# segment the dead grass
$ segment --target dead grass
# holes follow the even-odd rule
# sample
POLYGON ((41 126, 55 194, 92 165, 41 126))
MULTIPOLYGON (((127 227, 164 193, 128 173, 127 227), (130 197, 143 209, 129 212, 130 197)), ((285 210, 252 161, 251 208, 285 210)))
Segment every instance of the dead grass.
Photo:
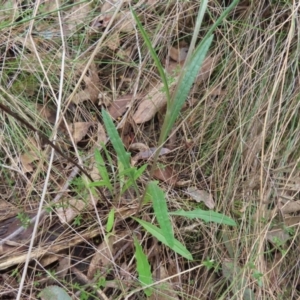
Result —
MULTIPOLYGON (((253 293, 256 299, 299 299, 298 223, 299 178, 299 31, 298 4, 288 0, 268 5, 261 1, 242 1, 216 32, 210 57, 216 59, 199 77, 166 146, 172 151, 160 159, 160 163, 177 175, 160 181, 166 193, 170 210, 179 209, 205 208, 205 203, 196 203, 186 192, 188 187, 194 186, 211 194, 215 203, 214 210, 233 217, 239 225, 234 228, 173 217, 174 234, 193 253, 194 261, 187 261, 145 234, 130 217, 135 214, 138 204, 137 194, 131 191, 112 200, 104 187, 107 203, 100 194, 92 194, 84 184, 85 178, 70 161, 56 153, 51 163, 51 150, 38 135, 4 112, 0 112, 1 128, 0 141, 1 247, 0 270, 1 299, 16 299, 23 273, 22 299, 36 299, 43 287, 55 284, 62 287, 76 299, 134 299, 145 299, 137 279, 132 236, 134 231, 150 261, 156 281, 154 299, 250 299, 253 293), (36 236, 32 237, 33 225, 8 240, 4 240, 38 213, 41 220, 36 236), (112 206, 117 210, 113 236, 105 240, 105 225, 112 206)), ((158 73, 129 13, 129 1, 123 1, 120 11, 113 20, 108 1, 76 2, 61 1, 61 22, 58 17, 55 1, 22 1, 2 1, 4 9, 0 9, 0 101, 51 139, 57 134, 56 144, 70 159, 83 164, 94 180, 100 176, 94 168, 93 149, 107 142, 101 123, 100 109, 130 94, 127 112, 115 118, 125 147, 138 142, 150 147, 156 147, 164 113, 163 108, 146 123, 136 125, 132 119, 144 93, 149 94, 160 81, 158 73), (38 13, 32 19, 36 4, 38 13), (60 122, 55 121, 58 112, 60 122)), ((189 45, 199 1, 131 1, 144 25, 162 62, 170 60, 169 51, 189 45)), ((225 1, 209 1, 209 12, 205 18, 202 35, 222 12, 225 1)), ((137 217, 153 222, 151 205, 144 205, 137 217)), ((111 177, 116 173, 116 160, 108 142, 107 146, 112 156, 111 177)), ((139 181, 141 192, 149 178, 147 173, 139 181)))

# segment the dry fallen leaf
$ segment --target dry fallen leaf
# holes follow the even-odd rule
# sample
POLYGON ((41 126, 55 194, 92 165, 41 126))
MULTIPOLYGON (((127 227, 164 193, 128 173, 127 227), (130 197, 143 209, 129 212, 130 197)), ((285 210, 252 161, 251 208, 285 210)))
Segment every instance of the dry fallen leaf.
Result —
POLYGON ((59 265, 56 269, 56 276, 58 276, 58 278, 64 279, 70 269, 71 263, 71 257, 68 255, 59 259, 59 265))
POLYGON ((133 151, 137 151, 141 152, 143 151, 147 151, 149 148, 146 144, 142 143, 135 142, 137 143, 133 143, 129 146, 129 150, 133 151))
POLYGON ((101 84, 95 63, 92 63, 90 66, 89 71, 88 69, 89 76, 85 75, 83 79, 85 84, 85 89, 80 91, 75 94, 72 100, 73 104, 78 104, 85 101, 90 100, 94 103, 98 101, 100 92, 99 86, 100 88, 101 84))
MULTIPOLYGON (((146 160, 150 158, 154 154, 157 149, 158 148, 154 147, 146 150, 142 151, 131 158, 131 164, 134 165, 140 160, 146 160)), ((169 153, 171 151, 167 148, 162 148, 160 151, 159 156, 164 155, 169 153)))
POLYGON ((114 51, 118 49, 120 46, 120 39, 118 31, 117 33, 110 34, 112 35, 108 37, 105 43, 105 45, 109 48, 114 51))
POLYGON ((61 223, 64 224, 68 224, 72 222, 77 215, 85 209, 89 209, 89 202, 83 200, 77 199, 65 199, 64 203, 65 202, 67 202, 67 207, 64 206, 66 205, 62 205, 62 207, 58 207, 56 210, 57 215, 59 218, 61 223))
POLYGON ((200 190, 196 187, 189 187, 186 192, 188 194, 197 202, 204 202, 204 203, 209 209, 213 209, 215 206, 215 204, 212 195, 204 190, 200 190))
POLYGON ((164 167, 166 168, 159 168, 154 171, 153 174, 154 177, 171 185, 175 185, 177 181, 178 177, 178 176, 173 168, 169 166, 164 167))
MULTIPOLYGON (((133 116, 133 119, 136 124, 144 123, 152 119, 156 113, 160 110, 166 105, 167 101, 164 90, 162 82, 154 87, 149 91, 147 96, 142 100, 133 116)), ((197 77, 196 82, 198 85, 204 82, 208 79, 217 63, 219 61, 220 55, 216 56, 209 56, 205 59, 197 77)), ((166 66, 167 72, 172 74, 175 71, 176 74, 173 74, 174 78, 174 81, 170 87, 170 93, 172 94, 175 86, 184 61, 182 61, 179 63, 169 62, 169 66, 166 66)))
POLYGON ((116 119, 122 116, 126 110, 128 105, 132 99, 133 95, 132 94, 128 94, 128 95, 121 96, 119 97, 109 106, 108 111, 110 114, 112 118, 116 119))
MULTIPOLYGON (((133 114, 133 119, 136 124, 140 124, 148 121, 151 120, 158 111, 165 106, 167 101, 166 98, 164 90, 164 85, 161 83, 151 89, 141 102, 138 107, 137 111, 133 114)), ((172 91, 172 87, 170 91, 171 93, 172 91)), ((174 83, 172 86, 173 86, 174 89, 174 83)))
POLYGON ((96 123, 92 122, 76 122, 74 123, 69 125, 69 128, 73 138, 75 144, 82 140, 83 138, 87 133, 90 127, 96 123))
POLYGON ((170 57, 175 61, 179 63, 182 62, 184 62, 187 56, 187 54, 189 49, 186 47, 179 48, 175 47, 171 47, 169 53, 170 57))
POLYGON ((274 244, 276 246, 278 246, 278 242, 280 242, 282 246, 283 245, 291 238, 289 234, 287 232, 280 228, 276 228, 278 229, 273 229, 267 232, 266 239, 270 242, 274 244))
POLYGON ((116 18, 116 26, 115 28, 118 32, 129 33, 133 32, 135 29, 135 22, 132 16, 132 15, 131 11, 126 11, 128 12, 119 13, 117 17, 116 18))
POLYGON ((30 151, 21 155, 20 156, 17 160, 19 160, 21 164, 22 171, 25 173, 29 173, 33 171, 33 167, 32 163, 39 160, 39 156, 37 155, 36 151, 30 151))
POLYGON ((116 237, 112 235, 111 235, 107 237, 107 241, 103 241, 98 247, 90 263, 89 268, 87 273, 87 277, 92 280, 97 271, 101 273, 106 270, 108 270, 109 266, 112 262, 111 261, 112 257, 113 244, 115 241, 116 237))
POLYGON ((48 107, 44 105, 38 104, 37 103, 36 108, 37 110, 41 118, 42 118, 52 124, 54 124, 56 119, 56 112, 55 110, 48 107))
POLYGON ((66 28, 69 32, 74 32, 79 25, 85 25, 88 14, 92 11, 91 2, 84 3, 80 2, 78 4, 73 6, 66 14, 63 20, 65 22, 63 22, 66 28))
POLYGON ((281 209, 281 212, 284 214, 296 213, 296 212, 300 211, 300 200, 296 201, 290 201, 285 204, 281 209))

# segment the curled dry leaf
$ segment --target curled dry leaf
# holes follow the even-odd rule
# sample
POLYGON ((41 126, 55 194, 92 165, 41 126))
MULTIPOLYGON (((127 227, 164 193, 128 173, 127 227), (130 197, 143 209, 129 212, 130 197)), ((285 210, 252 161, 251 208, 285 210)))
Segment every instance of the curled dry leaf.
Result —
POLYGON ((178 176, 173 168, 169 166, 164 167, 166 168, 159 168, 154 171, 153 174, 154 177, 171 185, 175 185, 177 181, 178 177, 178 176))
POLYGON ((212 195, 204 190, 200 190, 196 187, 189 187, 186 192, 188 194, 197 202, 204 202, 204 203, 209 209, 213 209, 215 206, 215 204, 212 195))
MULTIPOLYGON (((131 164, 134 165, 140 160, 146 160, 150 158, 154 154, 157 149, 158 148, 155 147, 142 151, 134 156, 131 160, 131 164)), ((167 148, 162 148, 160 151, 159 156, 164 155, 169 153, 171 151, 167 148)))
POLYGON ((143 151, 147 151, 149 148, 146 144, 142 143, 133 143, 129 146, 129 150, 137 151, 141 152, 143 151))

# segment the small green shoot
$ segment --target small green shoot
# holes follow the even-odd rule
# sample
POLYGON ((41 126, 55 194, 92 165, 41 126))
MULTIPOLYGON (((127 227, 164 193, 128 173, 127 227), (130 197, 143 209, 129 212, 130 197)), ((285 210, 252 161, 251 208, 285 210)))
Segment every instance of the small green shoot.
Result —
MULTIPOLYGON (((134 184, 139 177, 143 174, 146 169, 148 165, 146 164, 137 169, 136 167, 132 167, 131 171, 129 171, 133 173, 133 176, 127 180, 127 181, 122 188, 122 195, 130 186, 134 185, 134 184)), ((126 174, 126 170, 124 170, 124 174, 126 174)))
POLYGON ((111 141, 112 144, 117 154, 117 156, 120 161, 123 165, 125 170, 130 168, 130 155, 125 149, 122 141, 114 124, 111 118, 107 112, 105 111, 107 110, 102 109, 102 115, 104 124, 111 141))
POLYGON ((22 227, 24 227, 26 230, 30 225, 30 218, 27 214, 23 212, 19 212, 16 217, 21 223, 22 227))
POLYGON ((82 214, 81 216, 80 214, 76 216, 73 223, 75 226, 80 226, 82 221, 82 214))
MULTIPOLYGON (((153 282, 152 274, 151 272, 151 268, 146 255, 144 254, 143 250, 136 237, 134 237, 135 253, 136 265, 137 273, 138 271, 139 280, 143 286, 151 285, 153 282)), ((147 287, 144 291, 144 293, 149 297, 152 293, 152 289, 147 287)))
POLYGON ((97 168, 101 177, 101 180, 91 184, 92 187, 94 183, 94 186, 104 186, 108 188, 112 195, 113 191, 113 187, 110 181, 109 175, 105 166, 105 163, 101 154, 99 150, 97 149, 95 149, 95 159, 97 168))

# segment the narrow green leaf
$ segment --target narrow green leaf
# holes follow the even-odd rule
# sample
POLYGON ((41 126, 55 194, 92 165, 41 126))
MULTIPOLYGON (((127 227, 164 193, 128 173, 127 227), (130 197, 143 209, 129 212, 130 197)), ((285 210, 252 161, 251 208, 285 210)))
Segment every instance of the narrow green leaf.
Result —
POLYGON ((206 222, 212 222, 225 225, 236 226, 236 222, 232 219, 231 218, 219 213, 210 210, 208 211, 203 210, 199 209, 196 209, 192 211, 187 211, 181 210, 169 213, 170 215, 174 215, 186 217, 191 219, 198 218, 202 219, 206 222))
MULTIPOLYGON (((144 254, 143 250, 136 237, 134 237, 135 252, 136 264, 136 268, 138 273, 139 279, 143 287, 151 284, 153 283, 152 273, 151 272, 151 268, 146 255, 144 254)), ((151 296, 151 295, 153 291, 151 288, 146 288, 144 291, 147 297, 151 296)))
POLYGON ((162 128, 159 143, 160 146, 165 140, 173 126, 178 116, 183 105, 187 98, 191 88, 196 78, 204 60, 213 39, 213 34, 203 43, 199 43, 201 44, 196 48, 195 52, 191 58, 191 60, 187 65, 182 71, 183 76, 180 81, 175 92, 174 99, 169 107, 167 107, 167 111, 162 128))
POLYGON ((154 49, 150 40, 137 15, 135 11, 133 10, 131 10, 132 13, 137 24, 138 28, 141 33, 142 36, 151 55, 153 59, 160 74, 161 79, 164 85, 165 90, 167 99, 167 103, 169 103, 171 98, 170 95, 168 83, 167 78, 160 60, 154 49))
POLYGON ((139 219, 133 217, 134 221, 135 219, 139 224, 143 226, 146 231, 147 231, 155 237, 161 242, 172 249, 174 251, 189 260, 193 260, 193 258, 190 252, 186 249, 184 245, 181 244, 178 240, 174 238, 174 243, 173 247, 170 247, 165 238, 163 233, 161 229, 154 225, 150 223, 143 220, 139 219))
POLYGON ((156 181, 150 181, 146 189, 146 194, 150 194, 153 204, 154 212, 158 222, 162 230, 162 232, 166 240, 169 247, 172 248, 174 245, 174 238, 172 226, 171 224, 166 201, 164 193, 158 186, 156 181))
POLYGON ((107 222, 106 227, 106 232, 110 232, 112 229, 114 224, 115 214, 115 210, 113 209, 111 209, 109 213, 107 222))
POLYGON ((107 112, 103 109, 102 110, 102 115, 104 124, 111 141, 112 144, 117 154, 118 158, 123 165, 125 170, 130 168, 130 154, 126 152, 125 148, 116 128, 112 120, 107 112))
POLYGON ((134 185, 134 181, 135 183, 136 181, 144 172, 147 167, 147 164, 144 165, 138 169, 134 168, 134 173, 133 178, 129 178, 127 182, 125 184, 122 189, 122 195, 130 186, 134 185))
POLYGON ((97 181, 89 183, 89 187, 103 187, 103 186, 107 187, 107 182, 103 181, 104 180, 101 180, 97 181))
POLYGON ((110 180, 109 175, 105 166, 105 163, 101 154, 99 150, 97 149, 95 149, 95 159, 97 168, 102 179, 101 182, 103 181, 111 193, 113 192, 113 188, 111 183, 110 180))

